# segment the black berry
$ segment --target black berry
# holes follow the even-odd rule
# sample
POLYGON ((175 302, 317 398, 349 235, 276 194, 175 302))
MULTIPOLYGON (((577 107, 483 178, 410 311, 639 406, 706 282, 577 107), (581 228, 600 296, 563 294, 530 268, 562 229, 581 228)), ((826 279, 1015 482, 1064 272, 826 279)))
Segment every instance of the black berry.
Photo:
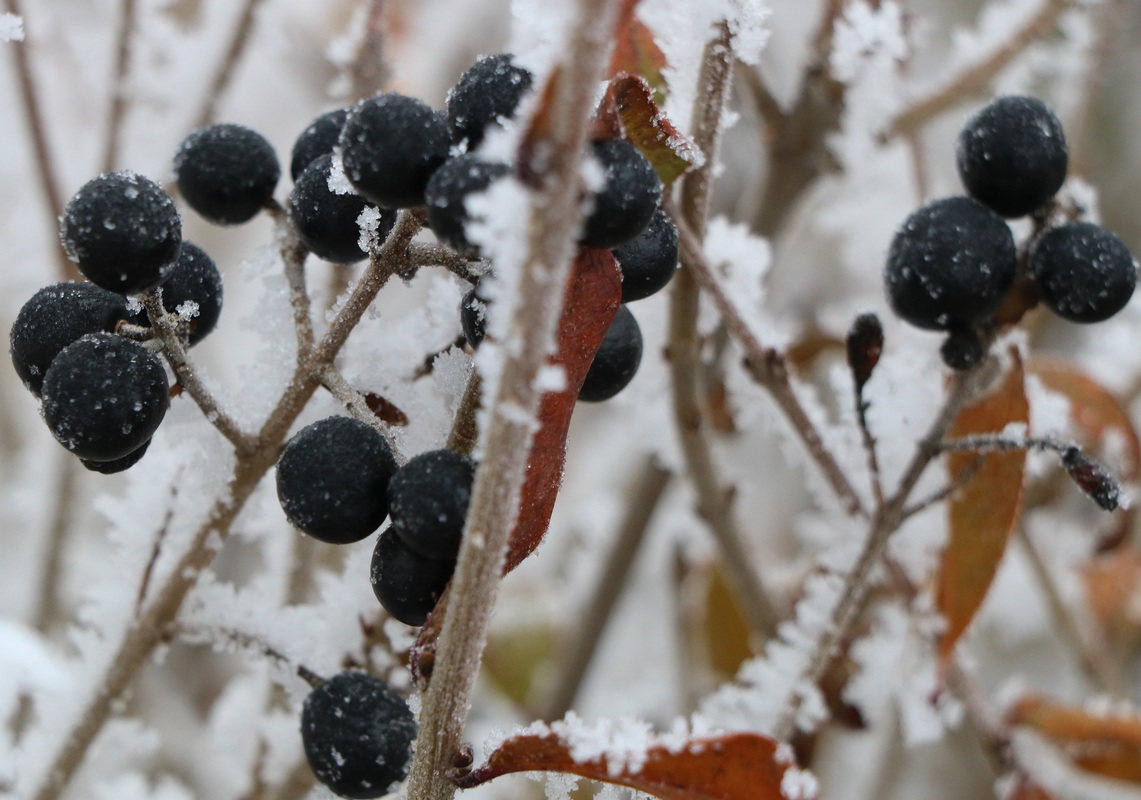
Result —
MULTIPOLYGON (((299 236, 315 255, 331 262, 346 264, 360 261, 369 254, 359 246, 360 235, 359 216, 371 204, 357 193, 338 194, 330 190, 328 181, 332 163, 332 155, 326 154, 315 159, 300 175, 289 197, 289 215, 299 236)), ((381 213, 377 235, 382 242, 395 224, 395 213, 385 209, 381 213)))
POLYGON ((608 400, 628 385, 637 371, 642 356, 643 340, 639 325, 633 315, 626 306, 622 304, 611 324, 591 364, 577 399, 592 402, 608 400))
POLYGON ((39 397, 46 371, 61 350, 86 334, 113 331, 117 323, 129 317, 124 296, 91 284, 75 282, 54 284, 38 291, 22 307, 10 331, 10 351, 16 372, 29 390, 39 397))
POLYGON ((403 208, 423 205, 425 188, 432 174, 449 157, 450 139, 447 125, 441 115, 419 100, 394 93, 376 95, 359 103, 351 112, 339 139, 345 173, 352 185, 365 197, 383 208, 403 208))
POLYGON ((80 462, 87 470, 103 474, 115 474, 125 471, 140 461, 148 449, 152 440, 149 439, 138 448, 122 457, 108 461, 93 461, 81 458, 80 462))
POLYGON ((196 130, 184 139, 175 158, 174 167, 179 189, 189 205, 205 219, 218 225, 237 225, 252 219, 269 201, 280 176, 280 165, 272 146, 262 135, 248 128, 233 124, 215 124, 196 130))
POLYGON ((512 117, 522 97, 532 85, 533 77, 529 71, 512 63, 513 55, 505 53, 483 57, 462 74, 459 80, 447 96, 447 117, 453 141, 459 145, 466 140, 468 150, 474 150, 481 142, 488 126, 512 117))
POLYGON ((470 242, 466 234, 466 227, 469 220, 466 201, 473 194, 484 191, 496 180, 506 175, 509 170, 505 164, 485 161, 473 154, 463 154, 445 162, 433 175, 427 185, 425 196, 429 224, 437 237, 454 249, 467 254, 478 255, 480 249, 470 242))
POLYGON ((942 330, 968 325, 995 313, 1013 282, 1016 270, 1016 250, 1011 231, 1002 218, 973 198, 958 196, 930 202, 912 214, 896 234, 892 242, 884 272, 885 285, 892 308, 902 319, 920 328, 942 330))
POLYGON ((1109 318, 1125 307, 1132 295, 1137 282, 1137 267, 1126 245, 1114 234, 1105 228, 1089 222, 1069 222, 1054 228, 1042 236, 1033 247, 1030 259, 1031 271, 1043 302, 1062 318, 1081 323, 1099 322, 1109 318))
POLYGON ((665 213, 659 209, 654 214, 648 226, 630 241, 613 249, 613 253, 618 262, 622 276, 622 289, 621 302, 625 304, 651 296, 666 286, 677 271, 679 248, 679 235, 676 227, 665 213))
POLYGON ((332 154, 349 113, 349 109, 337 109, 325 113, 316 118, 302 133, 295 142, 291 155, 291 177, 295 182, 301 174, 313 161, 321 156, 332 154))
POLYGON ((1061 123, 1051 109, 1035 97, 1007 96, 992 101, 970 119, 958 136, 957 163, 961 179, 969 194, 1003 216, 1010 218, 1026 215, 1043 206, 1058 190, 1065 180, 1068 162, 1068 149, 1061 123))
POLYGON ((390 526, 379 537, 372 557, 370 578, 373 591, 379 602, 393 618, 407 625, 420 626, 425 623, 450 580, 455 566, 454 562, 438 560, 421 555, 409 548, 390 526))
POLYGON ((301 737, 306 758, 316 778, 339 797, 364 799, 381 797, 394 789, 408 774, 417 725, 407 703, 386 683, 363 672, 345 671, 325 681, 311 692, 304 702, 301 715, 301 737))
POLYGON ((940 352, 941 357, 945 364, 952 369, 959 371, 970 369, 979 363, 985 355, 985 350, 977 333, 971 328, 953 329, 941 347, 940 352))
POLYGON ((291 438, 278 460, 276 482, 279 501, 290 523, 310 536, 329 543, 346 544, 364 539, 382 524, 388 513, 388 483, 397 467, 392 451, 383 436, 366 424, 347 417, 336 416, 321 420, 304 428, 291 438))
MULTIPOLYGON (((162 301, 164 309, 170 313, 176 313, 180 307, 185 308, 187 303, 194 303, 196 310, 189 320, 188 346, 194 346, 214 329, 220 317, 223 299, 223 285, 221 275, 213 259, 196 245, 190 242, 184 242, 175 270, 162 288, 162 301)), ((143 326, 149 326, 150 322, 144 309, 133 317, 133 322, 143 326)))
POLYGON ((45 376, 42 390, 44 418, 56 439, 79 458, 103 462, 123 458, 144 445, 159 427, 169 405, 169 386, 164 368, 159 358, 138 343, 110 333, 88 334, 63 349, 52 363, 45 376))
POLYGON ((173 201, 158 184, 143 176, 128 171, 103 174, 85 184, 70 200, 63 213, 61 225, 61 238, 67 254, 88 280, 108 290, 126 294, 143 292, 159 285, 169 277, 178 256, 181 239, 181 220, 173 201))
POLYGON ((488 308, 488 302, 480 296, 478 287, 474 287, 461 298, 460 311, 460 319, 463 332, 466 339, 473 349, 478 348, 486 333, 486 316, 488 308))
POLYGON ((473 482, 475 466, 470 458, 449 450, 433 450, 415 456, 397 471, 389 485, 390 511, 393 529, 407 546, 421 555, 440 560, 454 561, 458 554, 473 482))
POLYGON ((650 222, 661 199, 662 186, 653 168, 637 148, 623 139, 592 142, 592 152, 604 168, 604 180, 602 188, 593 198, 594 207, 584 224, 579 243, 589 247, 612 248, 624 244, 640 234, 650 222))

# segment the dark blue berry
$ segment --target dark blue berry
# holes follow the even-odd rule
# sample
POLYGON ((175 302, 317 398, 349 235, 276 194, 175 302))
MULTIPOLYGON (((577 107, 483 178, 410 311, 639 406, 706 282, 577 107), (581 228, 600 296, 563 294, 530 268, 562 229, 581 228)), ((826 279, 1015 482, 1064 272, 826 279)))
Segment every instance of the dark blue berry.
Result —
POLYGON ((351 112, 339 139, 345 174, 359 193, 382 208, 402 208, 423 205, 426 186, 432 174, 449 157, 450 137, 446 122, 438 113, 419 100, 394 93, 376 95, 359 103, 351 112))
POLYGON ((466 227, 469 221, 466 200, 474 194, 484 191, 495 181, 510 172, 505 164, 485 161, 473 154, 463 154, 445 162, 433 175, 427 186, 425 194, 428 220, 433 231, 439 239, 457 251, 472 255, 479 255, 479 248, 467 238, 466 227))
POLYGON ((1044 303, 1059 316, 1075 322, 1088 323, 1106 320, 1122 309, 1130 299, 1137 283, 1137 266, 1125 244, 1109 230, 1090 222, 1069 222, 1054 228, 1042 236, 1033 247, 1030 258, 1031 273, 1044 303))
POLYGON ((462 330, 467 341, 473 349, 478 348, 485 336, 486 330, 486 315, 488 308, 488 302, 480 297, 478 287, 474 287, 461 298, 460 311, 460 318, 462 330))
POLYGON ((589 247, 612 248, 624 244, 642 233, 650 222, 661 201, 662 186, 654 169, 638 149, 624 139, 592 142, 592 152, 604 169, 604 182, 600 191, 594 195, 592 211, 585 221, 579 243, 589 247))
POLYGON ((412 458, 396 472, 389 485, 390 511, 393 529, 407 546, 421 555, 440 560, 454 561, 458 554, 473 482, 475 466, 470 458, 452 451, 443 449, 424 452, 412 458))
POLYGON ((339 797, 367 800, 387 794, 408 775, 417 725, 408 704, 386 683, 363 672, 345 671, 323 682, 309 694, 304 703, 301 715, 301 737, 306 758, 316 778, 339 797))
MULTIPOLYGON (((213 259, 196 245, 190 242, 184 242, 175 270, 162 288, 162 303, 166 312, 175 313, 186 303, 194 303, 198 309, 189 321, 188 345, 193 347, 214 329, 220 317, 223 300, 223 285, 221 275, 213 259)), ((134 323, 148 327, 150 323, 145 310, 141 310, 131 319, 134 323)))
POLYGON ((88 334, 64 348, 56 357, 45 375, 42 392, 44 418, 56 439, 81 459, 104 462, 122 458, 142 447, 156 431, 169 406, 169 386, 164 367, 158 357, 138 343, 110 333, 88 334))
MULTIPOLYGON (((315 255, 331 262, 347 264, 362 260, 369 254, 359 246, 360 235, 359 216, 371 204, 357 193, 338 194, 330 190, 328 182, 333 157, 327 154, 318 157, 302 172, 289 196, 289 214, 298 235, 315 255)), ((384 209, 380 216, 379 237, 383 242, 395 223, 395 213, 384 209)))
POLYGON ((985 355, 985 350, 977 333, 971 327, 962 329, 953 329, 941 347, 940 351, 941 357, 945 364, 952 369, 959 371, 970 369, 979 363, 985 355))
POLYGON ((483 57, 463 73, 455 86, 449 92, 447 98, 447 117, 453 141, 461 145, 466 139, 468 151, 474 150, 482 141, 488 126, 512 117, 522 98, 532 84, 533 76, 528 70, 512 63, 513 55, 505 53, 483 57))
POLYGON ((290 523, 310 536, 329 543, 344 544, 359 541, 373 532, 382 524, 388 513, 388 483, 397 467, 392 451, 383 436, 366 424, 350 418, 337 416, 318 421, 304 428, 291 438, 278 460, 276 482, 279 501, 290 523))
POLYGON ((111 291, 127 294, 144 292, 159 285, 169 277, 178 256, 181 239, 181 220, 173 201, 156 182, 132 172, 104 173, 85 184, 70 200, 63 213, 61 224, 61 238, 67 254, 88 280, 111 291))
POLYGON ((39 397, 45 372, 60 351, 86 334, 113 331, 118 322, 129 318, 125 297, 92 284, 75 282, 55 284, 40 290, 28 300, 20 310, 10 332, 10 351, 16 372, 29 390, 39 397))
POLYGON ((420 555, 407 546, 391 527, 379 535, 372 559, 370 581, 376 598, 391 616, 406 625, 420 626, 425 623, 450 580, 455 566, 454 562, 439 560, 420 555))
POLYGON ((87 470, 102 474, 114 474, 122 472, 130 468, 140 461, 148 450, 152 440, 148 439, 140 447, 120 458, 107 461, 93 461, 81 458, 80 462, 87 470))
POLYGON ((1013 218, 1028 214, 1043 206, 1064 183, 1068 164, 1068 149, 1061 123, 1051 109, 1035 97, 1007 96, 992 101, 970 119, 960 133, 957 149, 957 163, 961 179, 968 193, 1004 217, 1013 218))
POLYGON ((619 265, 622 276, 622 291, 621 302, 625 304, 651 296, 666 286, 676 273, 679 254, 679 235, 676 227, 665 213, 658 209, 646 229, 630 241, 614 249, 613 253, 619 265))
POLYGON ((610 399, 628 385, 636 373, 642 356, 643 340, 639 325, 627 306, 621 305, 591 364, 577 399, 592 402, 598 402, 610 399))
POLYGON ((252 219, 271 199, 280 175, 280 165, 272 146, 262 135, 248 128, 233 124, 215 124, 196 130, 184 139, 174 160, 174 168, 180 192, 190 206, 204 218, 218 225, 237 225, 252 219))
POLYGON ((911 324, 924 329, 944 330, 969 327, 973 323, 991 315, 998 309, 1012 284, 1016 273, 1016 250, 1011 230, 1001 217, 973 198, 958 196, 931 202, 913 213, 894 236, 883 275, 888 297, 894 312, 911 324))
POLYGON ((315 119, 296 140, 291 153, 291 177, 295 182, 303 171, 315 160, 321 156, 332 154, 349 113, 349 109, 337 109, 324 113, 315 119))

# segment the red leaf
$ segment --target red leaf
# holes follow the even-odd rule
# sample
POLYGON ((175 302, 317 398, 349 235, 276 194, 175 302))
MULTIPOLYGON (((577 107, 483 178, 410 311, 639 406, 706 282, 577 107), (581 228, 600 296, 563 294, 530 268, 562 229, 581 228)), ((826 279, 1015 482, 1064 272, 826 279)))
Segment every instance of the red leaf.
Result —
POLYGON ((652 31, 632 13, 616 32, 614 49, 607 75, 611 77, 626 73, 643 77, 653 91, 653 100, 659 105, 665 101, 668 85, 663 72, 668 63, 665 55, 655 40, 652 31))
MULTIPOLYGON (((966 630, 985 598, 1004 554, 1008 539, 1018 519, 1026 454, 1023 450, 981 456, 970 452, 953 452, 947 458, 950 481, 955 481, 972 469, 976 470, 969 482, 953 495, 948 505, 950 536, 938 574, 937 605, 948 622, 940 646, 941 661, 945 668, 959 638, 966 630)), ((1024 387, 1024 375, 1021 361, 1015 356, 1011 371, 996 390, 962 410, 951 425, 948 438, 1000 433, 1010 423, 1029 423, 1029 408, 1024 387)))
MULTIPOLYGON (((551 771, 573 774, 590 779, 629 787, 666 800, 786 800, 781 787, 787 771, 794 767, 790 751, 774 740, 757 734, 743 733, 704 738, 692 738, 679 745, 653 744, 647 748, 641 764, 623 764, 594 751, 596 743, 592 737, 587 744, 587 753, 577 753, 573 735, 550 730, 544 733, 522 734, 508 739, 491 754, 487 763, 456 780, 460 788, 472 788, 505 774, 532 771, 551 771)), ((815 791, 802 784, 796 797, 807 800, 815 796, 815 791)))
POLYGON ((642 76, 620 75, 612 80, 607 90, 608 98, 603 103, 612 102, 617 109, 624 131, 625 138, 637 147, 652 165, 666 188, 688 170, 703 163, 704 157, 695 145, 678 131, 658 107, 650 84, 642 76))

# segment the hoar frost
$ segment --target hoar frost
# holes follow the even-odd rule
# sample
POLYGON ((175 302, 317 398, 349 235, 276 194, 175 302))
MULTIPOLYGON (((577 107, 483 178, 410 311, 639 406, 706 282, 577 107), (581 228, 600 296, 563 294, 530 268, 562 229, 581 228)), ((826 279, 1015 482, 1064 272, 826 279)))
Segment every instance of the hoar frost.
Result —
POLYGON ((6 13, 0 16, 0 41, 11 42, 22 42, 25 36, 23 18, 11 13, 6 13))

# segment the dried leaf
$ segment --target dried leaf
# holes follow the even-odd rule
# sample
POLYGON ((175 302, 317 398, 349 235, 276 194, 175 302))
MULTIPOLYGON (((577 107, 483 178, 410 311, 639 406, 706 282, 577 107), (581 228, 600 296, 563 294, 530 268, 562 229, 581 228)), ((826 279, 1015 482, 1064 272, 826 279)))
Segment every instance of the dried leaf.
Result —
POLYGON ((1120 715, 1108 716, 1092 713, 1084 709, 1062 705, 1040 695, 1028 695, 1012 706, 1007 714, 1010 724, 1033 728, 1049 739, 1073 760, 1076 765, 1095 774, 1141 784, 1141 717, 1120 715))
POLYGON ((1121 644, 1138 636, 1139 630, 1135 599, 1141 582, 1141 554, 1130 548, 1120 548, 1112 552, 1096 557, 1081 568, 1081 575, 1085 590, 1088 607, 1097 626, 1100 640, 1105 643, 1112 641, 1121 644))
POLYGON ((364 396, 365 402, 372 413, 382 421, 393 426, 406 426, 410 423, 407 415, 396 405, 379 394, 369 392, 364 396))
MULTIPOLYGON (((653 744, 646 750, 644 762, 636 767, 611 761, 606 755, 575 759, 575 744, 558 732, 517 735, 507 740, 491 754, 486 764, 457 780, 461 788, 472 788, 505 774, 529 771, 551 771, 569 773, 594 780, 626 786, 666 800, 785 800, 781 784, 788 770, 794 768, 789 751, 774 740, 757 734, 743 733, 707 738, 693 738, 682 744, 653 744)), ((815 797, 815 792, 802 784, 799 797, 805 800, 815 797)))
MULTIPOLYGON (((1008 539, 1018 519, 1026 455, 1023 449, 981 456, 970 452, 953 452, 947 458, 950 481, 972 469, 976 470, 968 483, 953 495, 948 505, 950 536, 938 574, 937 603, 947 622, 940 646, 941 661, 945 668, 959 638, 967 628, 986 596, 1005 551, 1008 539)), ((951 439, 973 435, 1001 433, 1009 423, 1029 423, 1029 406, 1025 393, 1023 367, 1015 355, 1013 367, 997 389, 962 410, 952 424, 948 435, 951 439)))
POLYGON ((676 129, 656 104, 653 90, 648 82, 640 76, 620 75, 612 80, 607 90, 608 102, 613 102, 621 120, 626 139, 636 146, 653 166, 663 184, 668 187, 686 171, 703 163, 705 158, 696 146, 676 129))
POLYGON ((609 69, 607 75, 611 77, 626 73, 644 78, 653 91, 653 101, 660 106, 665 101, 668 90, 668 84, 662 72, 668 64, 666 57, 654 38, 652 31, 634 15, 630 15, 617 31, 609 69))

